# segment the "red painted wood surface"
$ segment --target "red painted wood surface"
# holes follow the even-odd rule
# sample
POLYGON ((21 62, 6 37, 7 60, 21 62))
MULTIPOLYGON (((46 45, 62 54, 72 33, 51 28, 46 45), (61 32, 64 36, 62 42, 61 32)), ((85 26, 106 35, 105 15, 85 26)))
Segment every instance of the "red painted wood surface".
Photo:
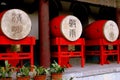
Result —
POLYGON ((25 38, 21 40, 12 40, 8 38, 5 36, 0 36, 0 46, 6 46, 18 44, 23 45, 28 45, 30 48, 30 52, 22 52, 24 51, 18 52, 12 52, 8 51, 8 48, 6 48, 6 52, 0 52, 0 60, 10 60, 11 64, 15 66, 16 64, 17 66, 18 59, 20 61, 28 59, 29 61, 30 59, 30 64, 33 65, 34 63, 34 51, 33 53, 34 49, 35 41, 35 37, 30 36, 25 38), (13 62, 16 61, 15 63, 13 62))
POLYGON ((56 37, 56 38, 51 39, 51 46, 56 46, 58 50, 56 51, 51 52, 51 57, 59 59, 58 60, 58 64, 62 66, 70 67, 73 66, 69 63, 70 59, 70 58, 75 57, 80 57, 81 58, 80 63, 81 61, 81 67, 84 67, 85 62, 84 51, 85 41, 84 43, 84 38, 81 38, 76 41, 72 42, 67 40, 64 38, 60 37, 56 37), (70 46, 68 45, 79 46, 80 51, 79 49, 79 51, 68 50, 68 47, 66 48, 61 47, 64 46, 70 46))
POLYGON ((51 31, 50 31, 53 37, 64 37, 61 31, 61 26, 62 20, 67 16, 64 15, 62 15, 54 18, 50 21, 50 25, 51 31))
POLYGON ((104 38, 103 29, 104 25, 107 20, 99 20, 101 21, 96 21, 87 26, 84 30, 84 36, 88 39, 97 39, 104 38))
POLYGON ((100 58, 100 64, 103 65, 107 63, 108 63, 107 58, 109 56, 117 56, 117 62, 120 63, 119 47, 119 42, 120 44, 119 40, 117 40, 114 42, 109 42, 103 38, 104 39, 100 38, 102 39, 88 40, 86 40, 85 43, 86 45, 84 46, 89 47, 87 46, 91 47, 96 46, 100 48, 97 50, 90 50, 86 49, 85 51, 85 55, 94 56, 99 56, 100 58), (116 49, 107 49, 106 47, 110 46, 108 45, 112 46, 116 46, 116 49))

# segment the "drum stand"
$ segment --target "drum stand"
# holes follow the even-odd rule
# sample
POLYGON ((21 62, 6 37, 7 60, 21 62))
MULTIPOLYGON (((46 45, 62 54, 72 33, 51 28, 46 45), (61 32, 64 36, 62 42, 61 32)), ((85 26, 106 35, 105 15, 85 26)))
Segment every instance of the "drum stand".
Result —
POLYGON ((0 60, 6 60, 10 61, 10 64, 14 66, 16 66, 17 65, 19 61, 21 61, 21 65, 23 65, 22 61, 23 63, 23 60, 30 60, 30 65, 34 65, 33 49, 33 47, 35 44, 35 38, 33 37, 27 37, 21 40, 12 40, 8 38, 5 36, 0 36, 0 45, 2 48, 3 46, 5 51, 1 51, 2 49, 0 51, 0 60), (29 46, 29 52, 27 51, 28 52, 24 51, 26 52, 22 51, 17 52, 15 51, 10 51, 10 46, 12 45, 18 45, 25 46, 29 46))
POLYGON ((51 56, 53 61, 56 57, 57 58, 58 64, 64 67, 71 67, 72 66, 69 61, 70 61, 70 58, 75 57, 80 57, 81 59, 80 58, 81 62, 80 60, 81 67, 84 67, 85 62, 84 51, 85 43, 83 38, 79 38, 78 40, 74 41, 69 41, 64 38, 60 37, 56 37, 56 38, 51 39, 51 56), (77 46, 77 50, 76 48, 77 46))
POLYGON ((87 48, 86 47, 85 54, 87 56, 99 56, 100 58, 100 64, 102 65, 110 63, 109 62, 108 59, 107 61, 108 56, 113 56, 111 57, 117 56, 117 62, 120 63, 119 47, 119 40, 117 40, 113 42, 109 42, 104 39, 96 39, 94 40, 88 40, 84 41, 87 43, 85 43, 87 48), (98 49, 94 49, 91 48, 94 47, 95 48, 96 45, 96 48, 98 47, 98 49))

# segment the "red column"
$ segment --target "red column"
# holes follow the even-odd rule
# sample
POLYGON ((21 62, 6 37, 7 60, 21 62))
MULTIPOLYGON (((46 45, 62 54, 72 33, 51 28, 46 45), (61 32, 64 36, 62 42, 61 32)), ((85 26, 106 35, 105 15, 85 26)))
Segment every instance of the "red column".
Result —
POLYGON ((49 36, 50 38, 49 31, 49 4, 48 6, 49 1, 47 0, 39 0, 39 33, 40 47, 40 65, 45 67, 49 67, 50 65, 50 39, 49 36))

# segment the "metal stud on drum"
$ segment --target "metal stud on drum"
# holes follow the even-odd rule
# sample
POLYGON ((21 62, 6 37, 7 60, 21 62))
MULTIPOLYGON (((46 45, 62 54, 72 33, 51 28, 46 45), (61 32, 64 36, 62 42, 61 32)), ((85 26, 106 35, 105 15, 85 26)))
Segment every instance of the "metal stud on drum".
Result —
POLYGON ((31 29, 31 21, 28 15, 24 11, 17 9, 11 9, 7 11, 6 11, 1 18, 1 29, 5 36, 6 36, 11 39, 15 40, 19 40, 24 38, 30 33, 31 29))

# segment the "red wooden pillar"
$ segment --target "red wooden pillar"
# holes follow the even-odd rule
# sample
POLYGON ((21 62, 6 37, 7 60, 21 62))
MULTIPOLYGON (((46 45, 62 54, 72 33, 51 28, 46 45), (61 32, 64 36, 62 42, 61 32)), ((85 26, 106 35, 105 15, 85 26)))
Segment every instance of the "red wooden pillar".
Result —
POLYGON ((39 0, 39 32, 40 46, 40 65, 45 67, 49 67, 50 65, 50 39, 49 36, 50 38, 49 33, 49 4, 48 6, 49 0, 39 0))

